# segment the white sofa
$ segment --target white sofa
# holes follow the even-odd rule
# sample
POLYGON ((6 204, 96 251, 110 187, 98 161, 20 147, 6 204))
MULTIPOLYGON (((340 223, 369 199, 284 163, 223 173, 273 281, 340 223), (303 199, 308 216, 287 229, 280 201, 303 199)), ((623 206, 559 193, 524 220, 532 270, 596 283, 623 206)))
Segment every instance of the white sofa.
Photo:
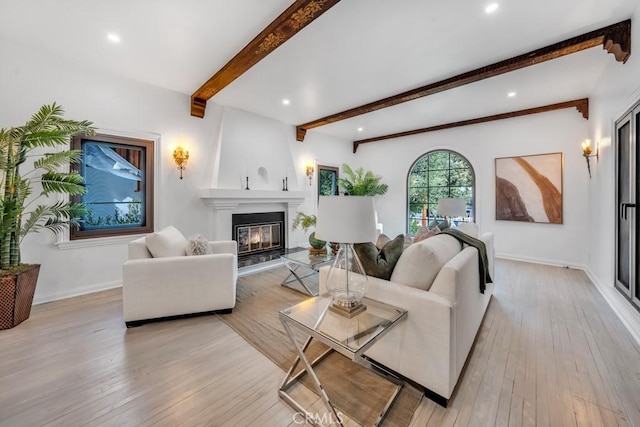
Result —
MULTIPOLYGON (((491 297, 493 285, 487 282, 485 293, 480 293, 480 284, 478 252, 474 247, 465 247, 452 236, 441 234, 411 245, 404 250, 389 281, 370 277, 366 297, 403 308, 408 310, 408 316, 369 350, 366 356, 424 387, 426 395, 445 407, 452 394, 473 344, 491 297)), ((480 238, 486 245, 490 277, 494 279, 494 256, 493 233, 484 233, 480 238)), ((328 267, 320 269, 320 294, 325 293, 328 267)), ((473 237, 477 237, 477 225, 465 223, 460 229, 473 237)))
POLYGON ((154 258, 148 248, 145 236, 129 242, 129 260, 123 264, 123 316, 127 327, 137 326, 150 321, 218 312, 231 312, 236 300, 237 262, 237 245, 235 241, 213 241, 208 243, 212 254, 192 256, 185 256, 183 242, 180 247, 176 247, 177 253, 165 253, 164 256, 154 258))

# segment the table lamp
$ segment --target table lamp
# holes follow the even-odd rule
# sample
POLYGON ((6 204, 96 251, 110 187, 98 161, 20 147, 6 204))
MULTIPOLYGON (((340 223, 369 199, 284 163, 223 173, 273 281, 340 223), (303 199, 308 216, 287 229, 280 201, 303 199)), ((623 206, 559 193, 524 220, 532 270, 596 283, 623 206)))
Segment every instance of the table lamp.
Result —
POLYGON ((466 216, 466 204, 464 199, 460 198, 441 198, 438 200, 437 213, 440 215, 451 218, 462 217, 466 216))
POLYGON ((374 242, 376 238, 376 226, 374 202, 373 197, 367 196, 320 196, 319 199, 315 234, 317 238, 328 241, 340 243, 340 248, 330 269, 327 280, 327 289, 333 297, 333 302, 330 309, 347 317, 353 317, 367 308, 361 301, 367 288, 367 277, 357 256, 352 245, 356 243, 374 242))

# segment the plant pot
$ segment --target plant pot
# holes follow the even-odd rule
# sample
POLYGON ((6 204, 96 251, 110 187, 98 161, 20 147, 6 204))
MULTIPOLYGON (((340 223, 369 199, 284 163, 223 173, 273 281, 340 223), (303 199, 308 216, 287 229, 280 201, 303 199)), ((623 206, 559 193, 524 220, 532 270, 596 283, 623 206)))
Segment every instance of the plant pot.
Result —
POLYGON ((326 241, 320 240, 315 237, 315 232, 313 232, 309 237, 309 243, 312 248, 317 249, 321 249, 325 247, 326 245, 326 241))
POLYGON ((12 328, 29 318, 39 273, 40 265, 34 264, 24 271, 14 274, 0 276, 0 330, 12 328))

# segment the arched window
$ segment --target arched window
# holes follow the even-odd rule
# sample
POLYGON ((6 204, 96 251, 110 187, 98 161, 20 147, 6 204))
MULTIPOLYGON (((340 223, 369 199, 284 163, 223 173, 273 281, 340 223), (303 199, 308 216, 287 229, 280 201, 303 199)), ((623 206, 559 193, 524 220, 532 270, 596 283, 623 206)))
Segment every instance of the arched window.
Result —
POLYGON ((474 221, 475 209, 475 176, 472 166, 465 157, 453 151, 447 150, 436 150, 427 153, 416 160, 409 171, 407 190, 407 231, 412 234, 416 233, 419 228, 435 218, 443 218, 436 213, 439 198, 461 198, 465 200, 467 217, 451 218, 455 221, 474 221))

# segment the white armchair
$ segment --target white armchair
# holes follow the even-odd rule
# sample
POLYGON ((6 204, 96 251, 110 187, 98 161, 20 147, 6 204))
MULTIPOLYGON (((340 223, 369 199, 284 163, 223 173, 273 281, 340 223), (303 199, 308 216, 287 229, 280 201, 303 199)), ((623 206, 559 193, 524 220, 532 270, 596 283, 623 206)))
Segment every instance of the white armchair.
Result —
MULTIPOLYGON (((129 259, 123 266, 123 316, 127 327, 137 326, 152 321, 216 313, 229 313, 235 305, 237 273, 237 245, 235 241, 214 241, 209 243, 212 254, 192 256, 176 254, 154 258, 147 245, 150 241, 148 237, 142 237, 129 243, 129 259)), ((171 227, 154 234, 158 235, 168 230, 181 237, 180 232, 171 227)), ((172 245, 180 244, 174 240, 172 245)))

